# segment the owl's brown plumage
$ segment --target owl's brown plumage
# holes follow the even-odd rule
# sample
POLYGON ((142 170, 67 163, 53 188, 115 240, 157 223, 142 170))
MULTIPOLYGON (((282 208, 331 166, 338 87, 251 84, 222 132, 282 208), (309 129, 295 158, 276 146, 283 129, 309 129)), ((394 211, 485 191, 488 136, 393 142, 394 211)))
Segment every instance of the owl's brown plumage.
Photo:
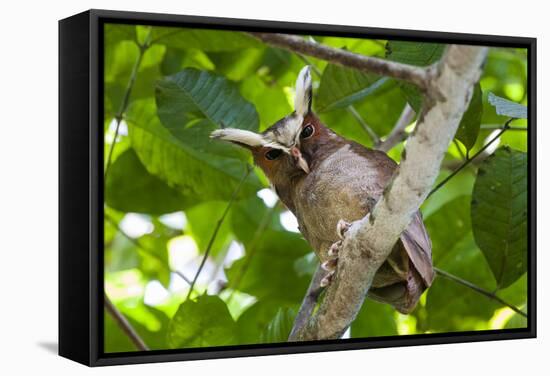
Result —
MULTIPOLYGON (((262 168, 282 201, 296 216, 301 232, 322 262, 330 260, 329 250, 339 239, 337 224, 340 219, 350 223, 366 216, 383 193, 398 165, 383 152, 372 150, 338 135, 322 124, 311 110, 311 80, 307 66, 298 76, 295 105, 296 111, 278 122, 261 134, 237 130, 218 130, 212 136, 234 142, 251 149, 256 164, 262 168)), ((431 244, 422 221, 421 214, 417 213, 394 247, 392 253, 376 274, 369 294, 371 298, 390 304, 403 314, 413 310, 421 294, 431 283, 434 277, 431 256, 431 244)))

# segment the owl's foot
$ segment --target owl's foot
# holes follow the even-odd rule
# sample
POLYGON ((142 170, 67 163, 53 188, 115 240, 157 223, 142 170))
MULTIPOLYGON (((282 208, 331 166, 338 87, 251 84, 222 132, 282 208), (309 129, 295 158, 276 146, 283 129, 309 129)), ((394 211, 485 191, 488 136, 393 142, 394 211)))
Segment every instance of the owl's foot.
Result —
POLYGON ((348 231, 351 225, 351 224, 341 219, 340 219, 337 224, 336 229, 337 234, 339 238, 343 240, 346 232, 348 231))
POLYGON ((343 220, 339 220, 336 227, 337 236, 341 239, 331 245, 327 253, 329 258, 329 259, 321 264, 321 266, 324 270, 328 272, 326 276, 322 280, 320 284, 324 287, 328 286, 331 282, 337 266, 338 260, 338 254, 340 249, 342 245, 345 234, 348 230, 351 224, 343 220))
MULTIPOLYGON (((329 285, 332 280, 333 276, 335 273, 338 260, 337 255, 336 257, 334 253, 331 254, 331 250, 336 249, 337 247, 336 242, 329 250, 329 255, 331 258, 325 261, 321 264, 321 268, 326 271, 327 271, 327 275, 322 279, 320 283, 321 287, 325 287, 329 285)), ((338 242, 341 244, 341 241, 338 242)))
POLYGON ((333 271, 329 273, 321 280, 320 285, 323 288, 327 286, 332 282, 333 276, 335 272, 333 271))

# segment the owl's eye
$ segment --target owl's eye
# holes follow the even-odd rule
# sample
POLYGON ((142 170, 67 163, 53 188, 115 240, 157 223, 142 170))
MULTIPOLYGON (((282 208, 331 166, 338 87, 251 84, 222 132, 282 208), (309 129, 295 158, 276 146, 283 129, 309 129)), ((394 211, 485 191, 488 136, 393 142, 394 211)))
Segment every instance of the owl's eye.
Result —
POLYGON ((273 160, 277 158, 281 155, 282 151, 281 149, 272 149, 268 151, 265 154, 266 159, 271 160, 273 160))
POLYGON ((314 132, 314 129, 312 125, 311 124, 307 124, 303 129, 300 135, 300 138, 305 139, 311 137, 314 132))

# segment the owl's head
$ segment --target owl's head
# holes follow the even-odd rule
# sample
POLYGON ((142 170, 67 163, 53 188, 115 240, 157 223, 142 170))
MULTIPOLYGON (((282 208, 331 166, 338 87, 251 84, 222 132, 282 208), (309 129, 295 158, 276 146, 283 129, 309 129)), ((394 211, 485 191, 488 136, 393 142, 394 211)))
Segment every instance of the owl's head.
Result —
POLYGON ((273 184, 297 176, 310 173, 311 157, 322 142, 321 141, 332 134, 311 111, 312 93, 312 83, 310 67, 306 65, 300 72, 297 78, 295 91, 294 112, 281 119, 260 134, 246 130, 231 128, 220 129, 212 132, 211 137, 231 142, 248 149, 252 152, 255 162, 266 174, 273 184))

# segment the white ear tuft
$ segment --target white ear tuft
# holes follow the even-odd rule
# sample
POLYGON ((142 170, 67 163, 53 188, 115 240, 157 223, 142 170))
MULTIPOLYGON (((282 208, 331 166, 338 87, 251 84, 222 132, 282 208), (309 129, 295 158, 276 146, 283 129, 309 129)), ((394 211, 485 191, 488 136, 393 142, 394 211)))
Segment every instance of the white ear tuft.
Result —
POLYGON ((210 135, 211 138, 215 138, 237 143, 248 146, 253 147, 261 146, 267 143, 265 139, 259 134, 255 133, 251 131, 233 128, 227 128, 223 129, 214 130, 210 135))
POLYGON ((295 92, 296 92, 294 104, 295 106, 295 113, 303 117, 307 115, 311 111, 312 89, 312 83, 310 70, 310 66, 305 66, 300 72, 297 78, 295 92))

